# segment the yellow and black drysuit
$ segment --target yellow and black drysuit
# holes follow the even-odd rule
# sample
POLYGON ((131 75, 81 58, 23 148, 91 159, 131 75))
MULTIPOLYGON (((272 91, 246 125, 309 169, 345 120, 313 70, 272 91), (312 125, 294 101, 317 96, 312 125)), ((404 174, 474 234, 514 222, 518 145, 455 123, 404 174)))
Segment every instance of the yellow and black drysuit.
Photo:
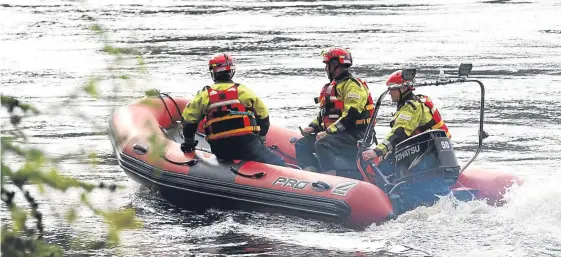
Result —
POLYGON ((357 141, 363 137, 373 111, 373 103, 366 83, 358 78, 354 78, 347 70, 329 83, 324 86, 316 102, 320 105, 320 111, 317 117, 310 122, 309 126, 314 128, 315 132, 327 131, 327 135, 317 140, 314 134, 299 139, 296 143, 296 156, 299 166, 305 168, 311 167, 324 172, 338 169, 342 165, 336 164, 338 156, 350 160, 346 163, 352 163, 349 168, 352 169, 357 151, 357 141), (315 151, 317 159, 313 154, 315 151))
POLYGON ((184 119, 183 130, 185 142, 181 149, 185 151, 192 150, 196 144, 194 137, 200 121, 206 117, 203 127, 212 151, 219 159, 230 160, 235 159, 267 163, 276 165, 285 166, 285 161, 265 146, 263 138, 267 135, 270 124, 268 111, 263 101, 246 86, 230 81, 219 81, 213 85, 205 87, 186 106, 182 114, 184 119))

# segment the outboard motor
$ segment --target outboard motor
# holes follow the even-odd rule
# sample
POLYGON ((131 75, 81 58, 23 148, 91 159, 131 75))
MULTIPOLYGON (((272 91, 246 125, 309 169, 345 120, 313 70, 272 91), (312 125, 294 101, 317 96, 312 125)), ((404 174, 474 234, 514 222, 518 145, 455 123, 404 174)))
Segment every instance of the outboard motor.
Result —
POLYGON ((395 188, 395 193, 394 198, 398 198, 401 206, 406 211, 415 208, 420 205, 432 204, 439 199, 435 195, 447 195, 451 191, 450 187, 455 184, 460 173, 460 168, 451 143, 444 130, 430 130, 412 137, 397 145, 394 155, 395 171, 394 175, 391 179, 393 183, 400 185, 395 188))

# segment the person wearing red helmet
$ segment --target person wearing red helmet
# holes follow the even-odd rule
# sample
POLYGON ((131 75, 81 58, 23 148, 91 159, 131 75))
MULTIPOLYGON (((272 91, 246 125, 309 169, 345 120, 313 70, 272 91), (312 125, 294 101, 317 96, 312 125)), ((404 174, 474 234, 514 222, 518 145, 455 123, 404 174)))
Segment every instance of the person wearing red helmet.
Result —
MULTIPOLYGON (((444 130, 450 139, 451 135, 439 112, 429 97, 422 95, 417 95, 413 94, 413 81, 409 80, 404 80, 402 76, 402 70, 397 70, 388 77, 386 84, 390 89, 390 93, 392 101, 397 103, 397 110, 390 123, 391 130, 383 141, 374 148, 363 152, 362 156, 364 160, 371 160, 377 157, 385 156, 387 153, 391 153, 396 145, 408 138, 412 136, 431 129, 440 129, 444 130)), ((385 157, 385 162, 380 162, 380 168, 383 172, 388 169, 382 168, 386 162, 391 162, 392 158, 385 157)))
POLYGON ((185 142, 181 144, 181 151, 186 152, 192 152, 198 142, 194 137, 200 121, 206 117, 203 127, 205 129, 206 139, 209 143, 212 151, 219 159, 228 160, 236 159, 259 162, 282 166, 286 166, 284 160, 265 146, 264 140, 270 126, 268 109, 260 98, 246 86, 232 81, 235 71, 234 59, 231 55, 223 53, 213 55, 209 62, 209 71, 215 84, 205 87, 188 103, 182 114, 184 119, 183 126, 183 133, 185 142))
MULTIPOLYGON (((295 147, 298 164, 306 170, 317 171, 334 174, 337 167, 337 158, 343 156, 349 156, 354 159, 357 149, 357 141, 362 138, 372 115, 374 106, 367 85, 363 80, 353 77, 349 70, 353 63, 352 55, 348 50, 336 47, 321 52, 322 61, 325 65, 325 71, 330 82, 324 85, 319 97, 316 101, 320 108, 318 116, 312 120, 307 128, 302 129, 303 137, 296 141, 295 147), (317 158, 313 155, 315 151, 317 158)), ((338 172, 343 176, 348 173, 338 172)), ((359 174, 349 174, 354 176, 359 174)))

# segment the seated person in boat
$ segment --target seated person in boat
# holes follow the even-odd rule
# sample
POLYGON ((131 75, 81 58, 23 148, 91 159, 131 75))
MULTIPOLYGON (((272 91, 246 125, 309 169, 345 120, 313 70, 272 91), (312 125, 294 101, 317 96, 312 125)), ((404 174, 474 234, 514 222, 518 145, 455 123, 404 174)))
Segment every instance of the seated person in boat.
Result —
POLYGON ((399 70, 392 73, 388 78, 386 84, 390 88, 390 93, 392 101, 397 103, 397 110, 390 123, 391 130, 383 141, 374 148, 363 152, 362 156, 364 160, 371 160, 375 158, 385 156, 384 160, 378 164, 380 169, 386 176, 392 174, 394 169, 392 152, 396 145, 412 136, 431 129, 440 129, 445 131, 447 136, 451 139, 451 135, 439 112, 429 97, 422 95, 417 95, 413 94, 414 87, 412 87, 412 81, 402 79, 402 71, 399 70))
POLYGON ((260 162, 282 166, 286 166, 285 161, 265 146, 264 140, 270 126, 268 109, 260 98, 246 86, 232 81, 235 71, 235 65, 232 55, 221 53, 213 56, 209 62, 209 68, 214 84, 210 86, 206 86, 188 103, 182 114, 185 121, 183 125, 183 131, 185 142, 180 145, 183 152, 192 152, 199 141, 194 139, 200 120, 206 117, 206 121, 203 126, 206 134, 206 139, 209 143, 212 151, 219 159, 228 160, 235 159, 260 162))
POLYGON ((363 80, 356 78, 348 71, 353 62, 351 54, 348 50, 340 48, 331 48, 321 53, 323 63, 325 63, 325 71, 330 82, 324 85, 319 96, 316 100, 320 108, 318 116, 312 120, 308 127, 302 130, 303 137, 295 143, 296 156, 299 166, 310 171, 320 171, 325 173, 334 174, 337 167, 337 156, 350 156, 351 162, 355 163, 354 159, 357 151, 357 141, 363 137, 373 112, 373 103, 367 85, 363 80), (317 158, 313 155, 315 151, 317 158))

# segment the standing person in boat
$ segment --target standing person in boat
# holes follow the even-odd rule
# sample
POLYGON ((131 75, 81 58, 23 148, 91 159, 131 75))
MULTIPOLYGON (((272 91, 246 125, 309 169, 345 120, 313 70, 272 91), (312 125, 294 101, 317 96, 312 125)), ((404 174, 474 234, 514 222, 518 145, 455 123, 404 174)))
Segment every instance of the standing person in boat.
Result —
MULTIPOLYGON (((373 113, 373 102, 366 83, 362 80, 353 76, 349 70, 353 63, 351 53, 346 49, 335 47, 321 52, 322 61, 325 65, 325 71, 330 82, 323 86, 319 98, 315 99, 320 108, 318 116, 312 120, 308 127, 301 130, 304 136, 295 143, 296 156, 299 166, 310 171, 319 171, 331 174, 336 174, 336 158, 342 156, 350 157, 354 165, 357 148, 357 141, 362 138, 373 113), (315 151, 317 158, 313 155, 315 151)), ((361 177, 357 174, 346 174, 340 172, 342 176, 361 177)))
POLYGON ((396 145, 412 136, 431 129, 439 129, 444 130, 447 136, 451 139, 451 135, 439 112, 431 100, 428 96, 413 94, 413 81, 409 80, 403 80, 402 74, 402 70, 397 70, 390 75, 386 82, 386 86, 391 87, 390 92, 392 102, 397 102, 397 110, 390 123, 391 130, 383 141, 374 148, 363 152, 362 156, 364 160, 372 160, 375 158, 385 156, 384 160, 379 163, 379 168, 385 175, 389 175, 393 174, 394 165, 393 164, 394 160, 392 152, 396 145))
POLYGON ((212 151, 219 159, 228 160, 236 159, 259 162, 282 166, 286 166, 285 161, 265 146, 264 140, 270 126, 268 109, 260 98, 246 86, 232 81, 235 71, 233 56, 223 53, 213 55, 209 62, 209 68, 211 76, 215 84, 205 87, 188 103, 182 114, 184 121, 183 127, 184 143, 180 144, 183 152, 193 152, 198 141, 194 139, 199 123, 205 116, 207 120, 204 125, 206 139, 209 143, 212 151))

